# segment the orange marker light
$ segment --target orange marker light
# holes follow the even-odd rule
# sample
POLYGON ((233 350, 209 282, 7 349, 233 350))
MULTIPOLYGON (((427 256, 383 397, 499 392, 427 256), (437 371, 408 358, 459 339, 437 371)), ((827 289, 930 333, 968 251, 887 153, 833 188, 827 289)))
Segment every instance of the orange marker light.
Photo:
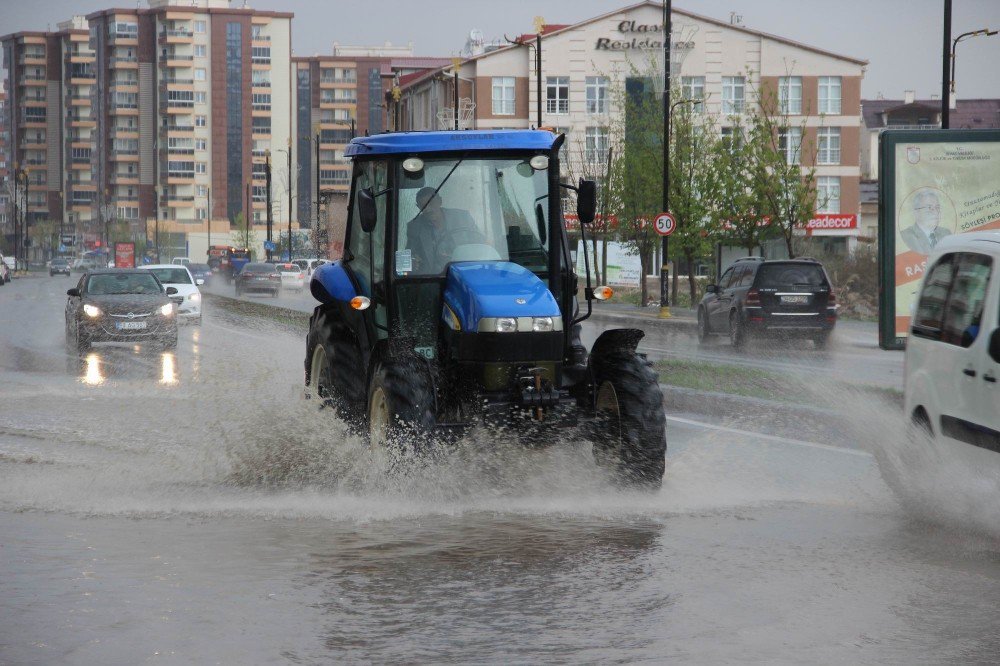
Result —
POLYGON ((367 309, 370 305, 370 299, 366 297, 362 296, 357 296, 351 299, 350 304, 353 309, 361 311, 367 309))
POLYGON ((594 289, 594 297, 601 301, 610 299, 613 295, 613 288, 606 286, 602 286, 594 289))

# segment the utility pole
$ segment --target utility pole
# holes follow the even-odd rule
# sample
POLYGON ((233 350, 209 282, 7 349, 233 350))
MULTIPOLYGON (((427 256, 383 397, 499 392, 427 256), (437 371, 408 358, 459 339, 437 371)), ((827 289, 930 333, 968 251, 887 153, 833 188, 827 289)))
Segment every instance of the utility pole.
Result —
POLYGON ((542 117, 542 35, 544 28, 544 19, 538 15, 534 20, 536 35, 536 46, 535 50, 536 62, 536 92, 537 128, 539 129, 543 126, 542 117))
MULTIPOLYGON (((269 149, 265 152, 266 162, 266 170, 265 174, 266 178, 266 221, 267 223, 266 238, 269 248, 272 241, 272 224, 271 185, 271 166, 270 157, 271 153, 269 149)), ((267 262, 270 263, 272 259, 272 253, 270 249, 266 249, 267 262)))
POLYGON ((212 216, 211 193, 211 188, 207 186, 207 243, 209 250, 211 247, 211 230, 212 216))
POLYGON ((952 0, 944 0, 942 63, 942 92, 941 97, 942 101, 941 124, 942 129, 950 129, 950 95, 951 73, 950 63, 951 57, 951 34, 952 0))
POLYGON ((251 185, 248 181, 245 188, 246 195, 245 196, 245 210, 246 212, 244 216, 245 232, 245 241, 244 248, 249 250, 249 231, 251 210, 251 185))
POLYGON ((288 206, 288 261, 292 261, 292 214, 293 210, 292 203, 293 198, 292 189, 292 165, 291 142, 291 136, 287 140, 287 158, 288 180, 287 184, 288 206))
MULTIPOLYGON (((314 187, 316 195, 316 219, 314 241, 317 258, 319 258, 319 235, 321 219, 320 172, 320 146, 321 134, 318 126, 314 128, 315 138, 315 183, 314 187)), ((352 139, 354 125, 352 120, 352 139)))
MULTIPOLYGON (((663 161, 663 179, 662 206, 664 214, 669 212, 669 169, 670 87, 670 55, 671 33, 671 0, 664 0, 663 11, 663 25, 664 80, 663 101, 663 137, 662 141, 663 161)), ((666 319, 671 317, 669 302, 669 236, 664 235, 662 239, 660 282, 660 309, 659 318, 666 319)))

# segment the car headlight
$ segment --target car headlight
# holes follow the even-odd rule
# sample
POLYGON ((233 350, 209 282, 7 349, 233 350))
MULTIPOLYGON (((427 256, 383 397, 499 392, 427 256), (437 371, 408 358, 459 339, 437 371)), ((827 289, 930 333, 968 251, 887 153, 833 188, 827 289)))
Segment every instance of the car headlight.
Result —
POLYGON ((516 332, 517 328, 517 320, 514 318, 507 317, 497 318, 495 325, 495 331, 499 333, 516 332))
POLYGON ((101 312, 99 308, 90 304, 84 304, 83 309, 85 314, 90 317, 93 318, 100 316, 101 312))
POLYGON ((163 305, 160 309, 161 314, 165 316, 172 315, 174 307, 172 302, 167 304, 163 305))
POLYGON ((552 317, 536 317, 532 319, 532 331, 537 332, 552 332, 554 327, 552 317))
POLYGON ((202 299, 200 293, 194 293, 189 295, 189 300, 193 302, 198 302, 202 299))

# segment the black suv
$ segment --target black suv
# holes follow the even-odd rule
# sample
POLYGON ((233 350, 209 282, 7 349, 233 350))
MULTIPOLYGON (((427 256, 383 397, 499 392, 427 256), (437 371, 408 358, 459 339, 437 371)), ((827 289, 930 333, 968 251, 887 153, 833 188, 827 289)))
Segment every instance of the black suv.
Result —
POLYGON ((835 292, 822 264, 811 258, 766 261, 759 257, 746 257, 738 260, 725 270, 717 285, 709 285, 697 311, 699 341, 703 342, 712 334, 728 335, 733 345, 740 348, 749 337, 772 332, 810 337, 818 348, 827 343, 837 320, 835 292))

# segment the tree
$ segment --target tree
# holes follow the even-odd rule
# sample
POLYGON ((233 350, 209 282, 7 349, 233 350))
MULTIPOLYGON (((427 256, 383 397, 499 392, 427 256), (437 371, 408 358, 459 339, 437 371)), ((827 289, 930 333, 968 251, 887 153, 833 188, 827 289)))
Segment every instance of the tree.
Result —
POLYGON ((770 226, 782 235, 789 257, 796 257, 792 238, 796 231, 802 229, 813 216, 816 208, 815 146, 803 146, 804 120, 795 127, 790 119, 789 108, 783 108, 776 92, 762 87, 757 93, 758 106, 750 114, 751 121, 757 130, 755 134, 764 144, 754 154, 761 161, 760 168, 755 171, 762 180, 756 188, 766 204, 770 226), (812 165, 803 168, 802 163, 812 161, 812 165))

